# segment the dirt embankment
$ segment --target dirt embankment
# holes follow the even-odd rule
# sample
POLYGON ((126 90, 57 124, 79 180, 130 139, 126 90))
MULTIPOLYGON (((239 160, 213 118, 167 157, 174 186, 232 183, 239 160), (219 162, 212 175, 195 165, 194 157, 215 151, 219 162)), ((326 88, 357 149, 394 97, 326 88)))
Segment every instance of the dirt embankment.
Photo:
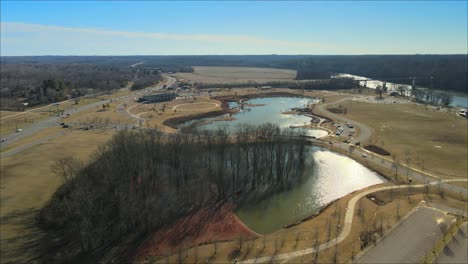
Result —
POLYGON ((221 241, 232 240, 240 237, 247 238, 252 238, 260 236, 250 229, 238 219, 234 212, 236 205, 227 203, 219 206, 207 207, 201 209, 185 217, 181 218, 171 225, 161 229, 155 233, 137 249, 135 260, 140 261, 151 256, 163 256, 175 252, 181 248, 187 248, 216 241, 221 241))

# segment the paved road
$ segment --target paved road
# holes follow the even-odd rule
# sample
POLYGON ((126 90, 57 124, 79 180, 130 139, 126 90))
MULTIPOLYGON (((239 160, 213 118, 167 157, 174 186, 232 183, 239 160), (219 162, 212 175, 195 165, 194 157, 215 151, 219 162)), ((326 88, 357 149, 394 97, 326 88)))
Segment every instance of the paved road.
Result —
MULTIPOLYGON (((330 105, 339 103, 350 99, 348 96, 347 98, 343 98, 332 103, 319 104, 315 107, 314 111, 319 114, 331 118, 336 122, 340 122, 344 123, 349 122, 356 128, 357 127, 359 131, 352 140, 350 144, 339 142, 334 143, 331 149, 335 148, 339 148, 348 152, 350 148, 355 142, 364 142, 372 137, 373 129, 366 125, 348 118, 342 115, 338 115, 330 112, 325 109, 330 105)), ((436 179, 441 179, 441 177, 404 164, 398 163, 398 167, 397 171, 400 178, 411 178, 418 181, 427 183, 436 179)), ((392 160, 361 148, 355 148, 351 156, 362 156, 363 154, 368 155, 367 162, 395 171, 395 165, 392 160)), ((466 195, 467 193, 466 189, 462 187, 456 186, 444 182, 440 182, 441 188, 466 195)))
POLYGON ((468 224, 466 221, 454 236, 448 243, 447 245, 437 257, 433 263, 446 264, 453 264, 458 263, 463 264, 468 263, 468 224))
POLYGON ((57 127, 62 121, 62 117, 68 115, 66 114, 72 115, 77 113, 83 111, 102 105, 103 101, 98 101, 100 102, 96 102, 71 109, 64 111, 64 116, 54 116, 38 122, 34 123, 29 126, 25 127, 22 132, 14 132, 3 137, 7 140, 1 143, 0 148, 1 149, 9 145, 18 140, 32 135, 46 128, 57 127))
POLYGON ((372 135, 373 129, 368 126, 364 124, 350 119, 342 115, 334 114, 325 109, 330 105, 339 103, 350 99, 348 96, 347 98, 343 98, 334 102, 330 103, 317 104, 314 110, 317 114, 329 117, 338 123, 343 123, 342 125, 347 122, 351 123, 354 127, 359 129, 359 133, 356 134, 351 141, 351 143, 363 142, 369 139, 372 135))
POLYGON ((375 264, 380 263, 384 264, 391 263, 418 263, 433 246, 438 240, 442 238, 444 230, 448 230, 451 224, 456 221, 455 217, 444 213, 436 209, 425 207, 417 207, 415 211, 404 220, 390 233, 375 246, 355 262, 358 263, 370 263, 375 264))
POLYGON ((0 158, 5 158, 11 156, 12 156, 27 149, 31 148, 35 146, 46 142, 61 136, 65 134, 66 132, 67 131, 62 131, 45 137, 35 141, 28 144, 23 145, 17 148, 3 152, 0 154, 0 158))
MULTIPOLYGON (((156 92, 161 90, 164 84, 168 86, 172 85, 177 81, 172 77, 164 74, 164 78, 166 78, 166 82, 162 84, 140 91, 138 91, 126 96, 115 97, 111 99, 107 99, 103 101, 100 101, 81 106, 64 111, 64 115, 51 117, 32 124, 30 126, 23 128, 23 131, 19 132, 15 132, 10 134, 3 137, 7 141, 0 143, 0 149, 2 149, 16 141, 21 139, 32 135, 46 128, 57 127, 62 121, 62 117, 68 114, 73 115, 80 112, 97 107, 110 100, 124 100, 124 104, 134 100, 135 97, 141 94, 146 93, 156 92)), ((30 146, 37 145, 34 141, 33 143, 29 144, 30 146)), ((134 116, 130 115, 130 117, 135 118, 134 116)), ((43 139, 37 140, 39 141, 43 139)))

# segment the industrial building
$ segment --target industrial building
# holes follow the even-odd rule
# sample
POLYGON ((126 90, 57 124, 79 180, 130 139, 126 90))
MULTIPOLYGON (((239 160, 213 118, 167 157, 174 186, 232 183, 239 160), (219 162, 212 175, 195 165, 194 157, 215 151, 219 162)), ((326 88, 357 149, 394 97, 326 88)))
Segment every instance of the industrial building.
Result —
POLYGON ((170 101, 176 98, 176 94, 174 93, 162 93, 164 94, 146 95, 144 96, 139 98, 138 101, 139 102, 150 103, 154 103, 161 102, 170 101))

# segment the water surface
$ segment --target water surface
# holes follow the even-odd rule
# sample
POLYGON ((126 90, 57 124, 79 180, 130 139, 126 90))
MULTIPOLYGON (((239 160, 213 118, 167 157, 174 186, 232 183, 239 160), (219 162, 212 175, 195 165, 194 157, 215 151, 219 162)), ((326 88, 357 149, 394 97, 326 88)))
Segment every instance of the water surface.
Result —
MULTIPOLYGON (((270 97, 268 98, 259 98, 246 101, 244 102, 247 103, 240 112, 233 115, 236 120, 226 121, 218 121, 198 126, 202 129, 216 129, 225 128, 231 132, 235 132, 239 125, 244 124, 257 125, 268 122, 278 124, 282 128, 288 128, 291 126, 299 126, 309 124, 312 118, 304 115, 292 114, 281 114, 289 111, 293 108, 302 108, 307 106, 308 104, 317 103, 318 100, 309 98, 291 97, 270 97)), ((321 137, 327 135, 327 132, 321 129, 304 129, 305 133, 310 136, 321 137)), ((229 107, 238 107, 237 103, 231 103, 229 107)), ((214 120, 217 118, 206 118, 205 120, 214 120)), ((189 123, 183 124, 188 126, 189 123)))
POLYGON ((321 208, 329 203, 350 193, 363 188, 385 182, 384 178, 375 172, 368 169, 359 163, 348 157, 328 150, 322 150, 318 147, 309 147, 309 164, 313 162, 313 167, 306 170, 307 177, 304 183, 289 190, 274 194, 258 203, 242 205, 236 212, 240 219, 249 227, 253 230, 259 233, 269 233, 279 229, 286 225, 294 223, 318 212, 321 208))

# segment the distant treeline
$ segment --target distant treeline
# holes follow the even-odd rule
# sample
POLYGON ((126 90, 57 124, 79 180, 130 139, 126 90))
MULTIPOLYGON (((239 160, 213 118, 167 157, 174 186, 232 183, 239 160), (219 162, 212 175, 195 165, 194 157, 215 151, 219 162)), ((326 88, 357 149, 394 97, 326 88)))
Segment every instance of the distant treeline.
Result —
POLYGON ((40 214, 39 221, 41 227, 46 233, 41 254, 44 262, 50 263, 75 261, 79 264, 80 258, 90 254, 98 258, 102 254, 109 252, 109 246, 125 239, 144 236, 173 221, 204 206, 208 206, 223 201, 239 202, 254 199, 255 195, 267 195, 271 192, 285 189, 301 180, 304 172, 306 151, 304 142, 296 139, 300 134, 294 130, 281 130, 277 125, 266 124, 261 126, 241 126, 234 138, 224 130, 210 131, 196 131, 192 134, 178 134, 169 136, 156 131, 120 132, 109 142, 96 153, 92 162, 86 166, 71 158, 60 160, 54 167, 64 182, 40 214))
MULTIPOLYGON (((14 57, 0 57, 1 66, 1 88, 0 93, 2 97, 14 99, 19 94, 28 93, 32 89, 31 93, 38 93, 43 81, 48 80, 61 81, 63 86, 71 87, 78 90, 95 89, 100 90, 115 89, 129 81, 133 81, 133 74, 140 69, 153 70, 161 70, 167 72, 193 72, 192 66, 230 66, 280 68, 297 70, 297 79, 328 79, 332 75, 339 73, 347 73, 379 80, 388 80, 393 83, 410 84, 410 80, 398 79, 402 78, 417 77, 417 85, 435 89, 468 92, 468 61, 466 53, 461 55, 339 55, 234 55, 178 56, 46 56, 14 57)), ((48 101, 60 100, 66 93, 59 90, 58 95, 52 91, 46 96, 48 101)), ((44 103, 43 95, 33 96, 29 99, 32 105, 37 102, 44 103)), ((147 84, 139 85, 137 80, 136 85, 141 87, 147 84)))
POLYGON ((139 89, 153 84, 162 78, 156 70, 142 70, 129 67, 106 65, 82 64, 2 64, 0 72, 1 76, 0 82, 1 86, 0 91, 0 95, 2 99, 2 109, 17 109, 22 107, 22 103, 26 103, 30 106, 55 102, 88 94, 117 89, 125 86, 130 82, 134 82, 134 88, 139 89))
POLYGON ((326 79, 322 80, 300 81, 281 81, 259 82, 233 83, 195 83, 195 86, 201 89, 216 88, 243 88, 252 87, 259 88, 267 86, 274 88, 279 88, 284 87, 292 89, 319 90, 331 90, 350 89, 355 88, 357 84, 350 79, 344 78, 338 79, 326 79))
POLYGON ((378 55, 370 56, 319 56, 310 58, 302 59, 298 65, 297 79, 313 79, 320 77, 329 76, 336 73, 347 73, 371 78, 379 80, 396 79, 389 81, 394 83, 411 84, 411 80, 397 79, 400 78, 417 77, 417 86, 430 87, 441 90, 451 90, 455 91, 468 92, 468 59, 466 55, 378 55), (435 77, 431 80, 430 76, 435 77))

